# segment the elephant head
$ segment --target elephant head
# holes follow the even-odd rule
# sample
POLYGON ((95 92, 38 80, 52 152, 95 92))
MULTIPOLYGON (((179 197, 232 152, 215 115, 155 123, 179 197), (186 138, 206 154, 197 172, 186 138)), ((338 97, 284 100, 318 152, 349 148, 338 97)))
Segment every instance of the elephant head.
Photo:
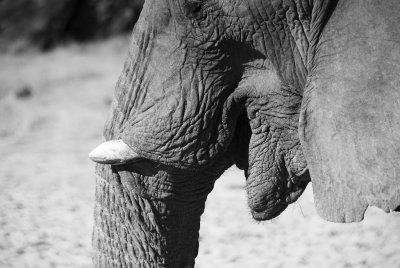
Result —
POLYGON ((91 152, 91 158, 97 162, 97 179, 94 240, 96 252, 95 263, 99 266, 170 267, 193 267, 198 248, 198 232, 205 201, 215 182, 225 169, 234 164, 245 171, 249 207, 256 221, 274 218, 299 197, 312 177, 316 205, 321 216, 332 221, 360 221, 368 204, 392 210, 400 204, 400 186, 396 183, 397 159, 400 153, 396 129, 400 129, 399 75, 400 67, 400 31, 396 26, 400 5, 393 0, 382 3, 371 1, 361 5, 362 0, 334 1, 278 0, 274 1, 254 0, 247 1, 231 0, 147 0, 134 31, 128 57, 117 85, 111 114, 103 134, 107 141, 91 152))

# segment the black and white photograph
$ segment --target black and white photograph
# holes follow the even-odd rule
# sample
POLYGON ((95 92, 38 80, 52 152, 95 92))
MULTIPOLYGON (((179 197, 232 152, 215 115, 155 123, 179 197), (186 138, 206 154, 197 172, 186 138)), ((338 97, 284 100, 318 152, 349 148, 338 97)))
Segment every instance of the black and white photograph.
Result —
POLYGON ((400 0, 26 0, 0 0, 0 268, 370 268, 400 268, 400 0))

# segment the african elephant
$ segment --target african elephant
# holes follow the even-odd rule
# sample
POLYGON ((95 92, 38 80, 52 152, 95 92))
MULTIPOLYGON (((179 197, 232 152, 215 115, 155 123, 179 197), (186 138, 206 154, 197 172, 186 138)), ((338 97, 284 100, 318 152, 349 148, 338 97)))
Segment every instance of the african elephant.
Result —
POLYGON ((229 167, 234 164, 245 171, 249 207, 255 220, 268 220, 278 215, 300 196, 311 178, 318 213, 326 220, 340 222, 361 221, 367 206, 377 206, 388 212, 400 206, 400 181, 397 175, 400 170, 400 2, 396 0, 247 0, 146 0, 140 19, 134 29, 128 57, 117 85, 111 114, 104 130, 105 141, 89 155, 96 163, 97 184, 93 242, 96 253, 94 260, 97 267, 193 267, 198 249, 198 235, 200 220, 208 193, 213 189, 214 181, 229 167))

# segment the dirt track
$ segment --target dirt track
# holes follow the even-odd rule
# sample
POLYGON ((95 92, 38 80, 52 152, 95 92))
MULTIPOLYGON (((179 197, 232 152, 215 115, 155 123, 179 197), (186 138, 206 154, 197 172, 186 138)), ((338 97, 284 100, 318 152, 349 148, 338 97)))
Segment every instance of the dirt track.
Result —
MULTIPOLYGON (((88 152, 101 141, 101 132, 108 110, 114 86, 121 70, 127 49, 128 39, 121 38, 102 43, 61 48, 46 54, 29 53, 17 55, 0 55, 0 235, 0 267, 91 267, 91 233, 94 190, 93 164, 87 159, 88 152)), ((290 207, 278 218, 266 223, 257 223, 252 220, 246 205, 243 176, 240 171, 232 169, 219 180, 209 198, 202 221, 200 249, 196 267, 255 267, 289 268, 296 267, 374 267, 400 268, 400 214, 386 214, 376 209, 369 209, 364 222, 344 225, 325 222, 316 215, 310 187, 301 199, 290 207)))

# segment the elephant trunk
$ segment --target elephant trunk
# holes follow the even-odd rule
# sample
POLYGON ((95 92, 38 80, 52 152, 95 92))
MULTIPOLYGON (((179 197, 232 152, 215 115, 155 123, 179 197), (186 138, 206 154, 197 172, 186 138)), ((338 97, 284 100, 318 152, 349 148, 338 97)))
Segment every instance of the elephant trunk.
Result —
MULTIPOLYGON (((117 170, 115 166, 103 165, 96 165, 96 176, 97 184, 96 188, 95 219, 95 224, 92 241, 95 250, 94 261, 95 267, 194 267, 194 261, 198 251, 198 233, 200 225, 200 217, 204 210, 204 206, 207 194, 213 188, 213 183, 203 192, 189 193, 193 198, 178 195, 171 198, 162 195, 150 197, 140 189, 140 186, 136 185, 136 189, 131 188, 137 181, 136 179, 151 181, 153 179, 128 172, 133 177, 127 178, 127 173, 121 169, 117 170)), ((179 187, 188 188, 185 184, 175 188, 176 193, 180 191, 179 187)))

